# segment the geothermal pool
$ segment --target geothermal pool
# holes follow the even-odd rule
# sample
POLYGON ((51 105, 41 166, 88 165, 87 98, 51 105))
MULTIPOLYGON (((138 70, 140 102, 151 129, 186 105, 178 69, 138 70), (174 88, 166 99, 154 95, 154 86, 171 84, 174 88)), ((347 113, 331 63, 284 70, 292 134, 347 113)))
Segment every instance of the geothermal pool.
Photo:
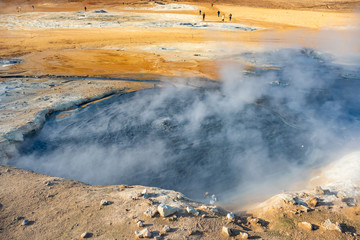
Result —
POLYGON ((358 67, 344 66, 333 63, 330 56, 308 49, 285 49, 261 54, 248 53, 238 56, 258 65, 255 69, 245 71, 239 66, 228 66, 223 69, 222 81, 218 90, 206 91, 181 87, 158 88, 114 96, 108 99, 69 111, 52 114, 37 134, 26 138, 19 150, 20 156, 15 162, 16 166, 55 176, 70 178, 92 184, 110 185, 114 184, 145 185, 180 191, 192 198, 201 200, 205 192, 216 195, 220 201, 241 193, 250 192, 253 187, 263 191, 278 191, 305 177, 309 170, 318 167, 349 150, 358 147, 360 128, 360 102, 358 95, 360 84, 360 71, 358 67))

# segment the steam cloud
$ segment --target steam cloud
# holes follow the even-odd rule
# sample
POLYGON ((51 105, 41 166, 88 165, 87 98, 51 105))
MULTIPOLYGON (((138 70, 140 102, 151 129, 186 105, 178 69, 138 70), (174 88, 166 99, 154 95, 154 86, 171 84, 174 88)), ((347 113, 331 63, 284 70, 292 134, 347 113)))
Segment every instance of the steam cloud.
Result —
POLYGON ((15 162, 16 166, 52 175, 70 178, 93 184, 139 184, 179 190, 198 200, 205 191, 217 194, 223 201, 233 196, 249 192, 256 186, 256 191, 278 191, 305 177, 309 170, 358 147, 359 132, 360 101, 357 96, 360 82, 358 68, 349 68, 333 63, 331 56, 309 49, 284 49, 262 53, 244 53, 241 57, 262 67, 255 68, 245 71, 242 65, 222 66, 222 83, 218 90, 210 92, 184 88, 174 88, 152 89, 119 96, 80 109, 68 117, 48 120, 39 134, 26 140, 20 150, 22 154, 15 162))

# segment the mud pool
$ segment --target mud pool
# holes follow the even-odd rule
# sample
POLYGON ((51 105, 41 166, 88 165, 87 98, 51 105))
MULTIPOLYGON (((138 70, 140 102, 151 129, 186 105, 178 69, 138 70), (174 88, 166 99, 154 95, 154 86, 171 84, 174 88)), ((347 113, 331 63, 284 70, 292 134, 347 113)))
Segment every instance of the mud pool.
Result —
POLYGON ((332 62, 332 57, 309 49, 286 49, 261 54, 245 53, 237 56, 257 64, 250 72, 233 66, 226 69, 221 87, 216 91, 203 91, 180 87, 155 88, 117 96, 83 107, 77 107, 69 111, 52 114, 38 133, 27 137, 19 149, 20 156, 15 162, 16 166, 38 172, 82 181, 91 184, 110 185, 114 184, 145 185, 180 191, 192 198, 201 200, 205 192, 216 195, 220 201, 230 196, 248 192, 255 187, 264 191, 279 191, 309 174, 309 170, 328 162, 335 156, 358 146, 360 131, 360 101, 357 96, 360 88, 359 68, 339 65, 332 62))

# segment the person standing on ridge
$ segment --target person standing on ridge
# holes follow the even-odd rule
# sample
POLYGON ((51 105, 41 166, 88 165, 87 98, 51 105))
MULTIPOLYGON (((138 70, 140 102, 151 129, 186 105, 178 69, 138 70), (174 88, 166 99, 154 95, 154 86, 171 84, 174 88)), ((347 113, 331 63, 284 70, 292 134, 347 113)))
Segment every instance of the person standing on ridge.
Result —
POLYGON ((87 10, 87 7, 85 5, 84 9, 86 13, 87 10))
POLYGON ((201 10, 199 10, 199 15, 201 15, 201 10))
POLYGON ((230 22, 232 18, 232 14, 230 12, 229 16, 229 20, 230 22))
POLYGON ((220 12, 219 10, 217 13, 219 18, 220 12))
POLYGON ((222 18, 222 22, 224 22, 225 16, 223 13, 222 18))
POLYGON ((205 13, 203 13, 203 21, 205 21, 205 13))

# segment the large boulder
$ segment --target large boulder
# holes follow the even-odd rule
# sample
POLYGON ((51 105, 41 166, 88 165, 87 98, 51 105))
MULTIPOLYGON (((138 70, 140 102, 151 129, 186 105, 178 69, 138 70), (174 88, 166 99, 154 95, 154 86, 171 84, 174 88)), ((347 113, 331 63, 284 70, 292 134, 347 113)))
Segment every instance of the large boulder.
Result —
POLYGON ((179 210, 176 208, 171 206, 164 203, 163 203, 158 206, 158 212, 159 212, 161 216, 166 217, 167 217, 177 212, 179 210))

